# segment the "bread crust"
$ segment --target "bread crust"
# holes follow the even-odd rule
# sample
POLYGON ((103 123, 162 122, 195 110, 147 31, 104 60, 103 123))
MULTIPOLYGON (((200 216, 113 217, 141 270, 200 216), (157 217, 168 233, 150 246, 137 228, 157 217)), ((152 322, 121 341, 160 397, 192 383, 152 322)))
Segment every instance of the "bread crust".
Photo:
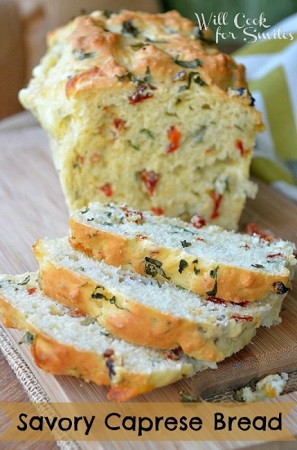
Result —
MULTIPOLYGON (((275 292, 274 283, 282 283, 289 290, 291 285, 290 278, 290 271, 282 275, 269 274, 263 271, 249 270, 230 266, 214 261, 210 262, 199 258, 199 263, 194 263, 195 257, 186 253, 185 248, 182 252, 169 248, 158 246, 146 237, 140 236, 136 239, 130 239, 123 236, 97 229, 78 221, 71 217, 70 222, 71 235, 69 242, 73 248, 83 251, 97 259, 103 259, 106 263, 125 268, 130 268, 143 275, 147 275, 145 264, 145 258, 156 259, 162 263, 162 268, 168 279, 172 282, 205 297, 209 296, 212 291, 214 296, 226 301, 230 301, 235 303, 250 302, 264 300, 271 292, 275 292), (181 259, 187 262, 187 267, 180 274, 179 267, 181 259), (201 270, 197 275, 194 268, 201 270), (214 271, 216 271, 216 278, 214 278, 214 271)), ((161 275, 156 273, 156 278, 164 279, 161 275)))
POLYGON ((52 261, 47 255, 41 241, 34 246, 34 251, 40 266, 39 278, 41 287, 44 293, 65 305, 74 308, 84 314, 88 314, 96 318, 100 324, 114 335, 131 343, 161 349, 174 349, 180 346, 185 354, 199 360, 219 362, 238 351, 250 342, 261 322, 261 318, 258 314, 254 317, 248 316, 246 321, 244 314, 239 321, 235 318, 231 318, 227 327, 220 327, 211 320, 206 319, 200 323, 165 312, 141 303, 116 289, 110 290, 98 281, 91 278, 86 274, 77 272, 52 261))
POLYGON ((191 21, 182 17, 175 11, 157 15, 125 10, 108 16, 102 11, 79 17, 63 27, 50 33, 48 39, 48 51, 35 71, 28 87, 20 92, 20 102, 35 114, 49 135, 54 159, 67 203, 71 209, 83 207, 91 201, 105 201, 109 199, 118 203, 124 202, 135 207, 164 213, 172 217, 189 217, 200 213, 207 221, 232 229, 236 228, 247 197, 255 197, 256 186, 248 179, 256 132, 263 129, 261 115, 253 106, 254 102, 247 88, 244 67, 231 57, 220 52, 206 30, 202 31, 191 21))
POLYGON ((49 373, 56 375, 69 375, 84 379, 87 382, 94 382, 99 385, 111 386, 107 395, 109 400, 114 401, 126 401, 138 395, 146 393, 157 387, 161 387, 179 380, 185 376, 193 374, 193 367, 189 364, 188 368, 183 367, 183 371, 175 370, 163 370, 160 379, 160 374, 147 374, 128 371, 115 361, 114 364, 116 374, 115 377, 110 377, 108 368, 106 364, 106 357, 90 351, 83 351, 73 346, 61 343, 30 323, 27 319, 0 294, 0 313, 2 317, 3 323, 7 327, 19 329, 24 332, 29 331, 34 337, 30 350, 35 362, 37 366, 49 373))
POLYGON ((90 77, 88 83, 86 77, 84 86, 74 86, 71 90, 71 96, 82 90, 105 88, 106 84, 106 78, 110 78, 115 86, 119 82, 115 76, 120 76, 125 74, 129 56, 132 64, 132 70, 135 75, 142 76, 148 66, 154 73, 154 77, 161 82, 171 82, 171 77, 177 72, 177 66, 173 59, 170 55, 178 54, 182 58, 190 61, 199 58, 203 60, 203 66, 200 71, 209 85, 217 86, 224 91, 231 85, 235 88, 240 87, 246 87, 245 70, 243 64, 236 64, 232 57, 221 53, 214 45, 206 46, 206 40, 195 39, 190 35, 193 31, 193 22, 188 19, 181 17, 177 11, 170 11, 164 14, 151 14, 140 12, 124 10, 107 18, 99 11, 87 16, 76 17, 74 21, 62 28, 52 31, 48 36, 48 42, 49 48, 63 39, 72 51, 80 51, 86 54, 96 53, 86 61, 85 67, 101 66, 103 76, 94 78, 90 77), (145 45, 137 51, 137 57, 133 58, 131 54, 123 44, 122 33, 122 23, 131 23, 138 30, 136 37, 131 34, 130 39, 131 44, 142 42, 142 38, 137 36, 144 31, 149 32, 150 28, 154 30, 154 42, 147 41, 145 45), (169 38, 165 30, 169 28, 176 31, 169 38), (166 49, 166 54, 161 50, 166 49))

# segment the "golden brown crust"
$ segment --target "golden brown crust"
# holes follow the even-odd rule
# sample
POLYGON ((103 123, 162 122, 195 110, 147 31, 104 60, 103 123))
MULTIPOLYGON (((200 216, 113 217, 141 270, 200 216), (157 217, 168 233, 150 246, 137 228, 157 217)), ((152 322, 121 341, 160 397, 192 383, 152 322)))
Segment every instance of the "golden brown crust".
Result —
POLYGON ((10 305, 4 298, 0 296, 0 309, 2 321, 4 326, 8 328, 14 328, 23 329, 22 327, 23 319, 22 317, 17 310, 10 305))
POLYGON ((107 395, 108 399, 114 401, 126 401, 136 396, 150 391, 156 387, 150 382, 145 374, 141 374, 125 373, 121 378, 120 384, 116 385, 112 385, 104 357, 99 358, 97 354, 90 352, 83 352, 73 347, 62 344, 33 328, 31 332, 36 336, 31 347, 31 352, 35 362, 40 368, 55 375, 69 375, 84 379, 84 381, 88 382, 92 381, 99 385, 106 385, 111 387, 107 395))
POLYGON ((161 380, 151 375, 137 373, 131 372, 121 367, 117 367, 117 379, 115 382, 111 381, 106 363, 106 358, 96 353, 89 351, 83 351, 70 345, 63 344, 46 334, 26 320, 26 318, 3 297, 0 295, 0 312, 4 325, 24 331, 29 331, 34 337, 30 350, 36 364, 42 369, 55 375, 69 375, 84 379, 87 382, 92 381, 99 385, 109 385, 110 389, 107 395, 108 399, 114 401, 126 401, 138 395, 148 392, 157 387, 171 383, 183 377, 178 371, 174 372, 163 373, 163 379, 161 380))
MULTIPOLYGON (((186 254, 184 249, 181 257, 181 252, 163 247, 158 247, 148 239, 129 239, 122 236, 93 228, 77 221, 72 217, 70 221, 71 236, 69 241, 73 248, 83 251, 97 259, 104 259, 106 263, 125 268, 133 268, 138 274, 147 275, 144 262, 146 257, 156 259, 162 263, 162 268, 170 281, 185 288, 189 289, 202 296, 214 296, 226 301, 237 303, 258 301, 266 298, 270 292, 274 292, 274 283, 282 283, 288 288, 290 287, 289 270, 283 275, 269 274, 263 271, 253 271, 225 265, 214 261, 211 263, 199 257, 199 263, 195 263, 195 257, 186 254), (181 258, 189 265, 180 274, 179 265, 181 258), (196 274, 197 270, 201 271, 196 274)), ((158 279, 165 279, 157 275, 158 279)))
POLYGON ((37 366, 46 371, 55 375, 69 375, 84 379, 87 383, 91 381, 99 385, 111 386, 106 397, 113 401, 126 401, 135 397, 153 390, 156 386, 151 382, 145 374, 136 374, 124 372, 121 375, 121 380, 119 385, 111 385, 111 382, 106 364, 106 358, 99 359, 95 353, 89 352, 82 352, 71 346, 60 344, 34 328, 30 330, 36 336, 30 349, 35 362, 37 366))
MULTIPOLYGON (((220 361, 226 357, 222 350, 218 349, 212 340, 203 337, 203 331, 207 331, 207 326, 199 328, 197 324, 185 319, 179 318, 172 315, 163 313, 136 302, 117 292, 115 303, 105 300, 91 298, 97 286, 93 280, 64 268, 57 268, 52 264, 40 261, 40 282, 44 293, 65 305, 96 317, 99 323, 117 337, 136 344, 162 349, 172 349, 180 346, 185 353, 197 359, 209 361, 220 361)), ((107 299, 115 297, 105 289, 102 293, 107 299)))
MULTIPOLYGON (((137 345, 161 349, 170 349, 181 348, 184 353, 199 360, 210 361, 220 361, 238 351, 251 340, 256 330, 261 324, 262 318, 257 311, 245 320, 243 316, 239 323, 230 313, 230 322, 225 325, 215 323, 216 317, 207 317, 199 322, 186 316, 181 317, 160 308, 138 301, 137 296, 123 294, 120 287, 106 287, 104 281, 100 282, 100 269, 96 279, 89 275, 86 268, 81 273, 61 263, 52 261, 41 240, 34 247, 34 251, 40 266, 39 278, 41 287, 44 293, 61 303, 83 313, 88 314, 97 319, 100 324, 115 336, 137 345)), ((202 310, 196 310, 194 299, 193 314, 203 314, 202 310)))
POLYGON ((37 365, 44 370, 53 374, 60 375, 70 375, 82 378, 86 381, 93 381, 100 385, 110 385, 110 380, 104 359, 99 360, 98 355, 78 350, 71 346, 67 346, 58 342, 40 331, 40 330, 32 328, 30 331, 36 336, 31 347, 31 352, 37 365))
POLYGON ((220 52, 205 31, 199 31, 196 24, 173 11, 158 15, 129 11, 123 11, 109 17, 103 12, 97 11, 88 16, 81 16, 49 35, 47 53, 35 71, 29 86, 20 92, 20 102, 33 112, 50 135, 54 159, 68 204, 71 209, 83 207, 91 201, 103 201, 110 200, 174 217, 191 217, 195 214, 201 215, 210 223, 215 223, 229 229, 235 229, 247 196, 252 198, 256 192, 255 185, 248 181, 250 163, 254 146, 256 132, 262 128, 261 114, 252 107, 253 100, 247 88, 243 66, 235 62, 233 58, 220 52), (127 169, 123 173, 121 161, 124 157, 127 169))
POLYGON ((80 16, 66 26, 50 33, 48 37, 48 45, 52 46, 62 40, 66 41, 75 66, 75 61, 81 58, 83 63, 77 65, 85 82, 82 86, 72 82, 68 94, 74 94, 82 89, 90 89, 119 84, 117 77, 123 75, 129 70, 136 76, 143 76, 148 66, 155 82, 161 85, 168 82, 172 83, 172 77, 182 69, 174 60, 188 61, 201 60, 199 71, 208 85, 216 86, 223 91, 227 91, 228 87, 237 88, 246 86, 244 65, 236 64, 232 57, 220 52, 210 39, 205 40, 195 33, 195 23, 182 17, 175 11, 171 11, 164 14, 152 14, 130 11, 123 11, 108 18, 101 12, 96 12, 89 16, 80 16), (92 69, 96 67, 100 67, 101 71, 100 76, 94 77, 92 69), (125 31, 124 23, 129 24, 125 31))

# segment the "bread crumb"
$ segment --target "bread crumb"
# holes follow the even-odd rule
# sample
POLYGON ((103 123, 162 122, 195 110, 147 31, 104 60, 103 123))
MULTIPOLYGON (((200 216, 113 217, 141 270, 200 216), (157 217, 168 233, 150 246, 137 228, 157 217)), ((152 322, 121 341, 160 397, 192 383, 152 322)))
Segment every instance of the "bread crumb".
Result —
POLYGON ((278 374, 269 375, 264 378, 257 383, 254 390, 250 387, 245 387, 240 389, 235 392, 234 398, 238 401, 249 402, 253 402, 262 401, 268 398, 275 398, 279 396, 283 391, 285 387, 288 380, 288 374, 283 371, 280 375, 278 374))

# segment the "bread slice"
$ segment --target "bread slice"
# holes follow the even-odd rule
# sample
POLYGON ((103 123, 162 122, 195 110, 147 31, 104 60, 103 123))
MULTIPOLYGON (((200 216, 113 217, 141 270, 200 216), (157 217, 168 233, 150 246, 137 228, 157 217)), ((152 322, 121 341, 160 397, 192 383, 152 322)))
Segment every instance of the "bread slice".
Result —
POLYGON ((185 353, 197 359, 211 361, 220 361, 238 351, 249 343, 260 325, 269 326, 280 321, 279 314, 283 296, 272 294, 269 300, 242 306, 235 304, 227 305, 214 297, 204 300, 195 294, 166 282, 162 282, 108 265, 102 261, 98 261, 72 249, 66 239, 42 240, 35 245, 34 250, 40 265, 40 282, 44 293, 67 305, 75 308, 96 318, 98 322, 116 336, 136 344, 160 348, 172 349, 180 346, 185 353))
POLYGON ((123 206, 112 204, 103 205, 97 202, 73 213, 70 220, 71 235, 70 242, 75 249, 82 250, 98 259, 104 259, 106 263, 131 269, 141 274, 150 275, 158 279, 167 280, 204 296, 218 297, 224 300, 238 303, 262 300, 272 293, 282 295, 290 289, 296 259, 293 254, 295 247, 293 243, 281 240, 266 240, 257 235, 249 235, 226 231, 216 226, 204 226, 204 221, 195 216, 190 224, 177 219, 170 219, 164 216, 159 217, 147 212, 142 212, 123 206))
POLYGON ((109 14, 99 11, 79 17, 48 35, 48 51, 34 72, 29 86, 20 92, 20 100, 24 107, 32 111, 49 134, 54 159, 69 207, 74 209, 96 200, 102 201, 125 202, 133 207, 162 212, 170 216, 191 216, 198 213, 210 221, 232 229, 236 227, 247 196, 254 196, 257 188, 249 179, 249 170, 257 131, 262 129, 261 115, 253 106, 254 101, 249 92, 245 78, 245 69, 230 56, 220 52, 207 30, 202 30, 190 20, 182 17, 175 11, 157 15, 125 10, 118 13, 109 14))
POLYGON ((89 316, 82 315, 75 309, 71 309, 64 306, 41 293, 38 286, 36 273, 28 273, 18 276, 5 275, 0 277, 0 312, 5 326, 19 329, 26 332, 26 342, 30 344, 32 354, 37 365, 45 371, 58 375, 69 375, 81 378, 87 381, 92 381, 100 385, 111 385, 107 398, 116 401, 124 401, 158 387, 164 386, 208 368, 215 368, 217 364, 194 360, 186 356, 179 349, 173 350, 156 350, 133 345, 116 338, 89 316))

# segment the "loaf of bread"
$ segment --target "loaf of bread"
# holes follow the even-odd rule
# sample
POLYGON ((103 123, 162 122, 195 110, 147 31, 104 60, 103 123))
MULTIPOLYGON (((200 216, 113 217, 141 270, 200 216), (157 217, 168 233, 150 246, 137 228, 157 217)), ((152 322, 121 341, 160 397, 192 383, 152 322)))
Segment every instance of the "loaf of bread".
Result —
POLYGON ((79 311, 68 308, 45 296, 39 291, 36 273, 28 273, 18 276, 0 276, 0 312, 5 326, 19 329, 26 333, 26 342, 30 345, 32 354, 37 365, 44 370, 53 374, 74 376, 103 385, 111 386, 108 395, 108 399, 116 401, 124 401, 158 387, 164 386, 208 368, 215 368, 217 364, 198 361, 186 356, 178 349, 172 350, 156 350, 133 345, 118 339, 113 336, 89 316, 81 315, 79 311))
POLYGON ((82 250, 98 259, 104 259, 106 263, 115 265, 163 280, 165 279, 180 286, 191 290, 203 296, 217 297, 224 300, 238 303, 262 300, 272 293, 283 295, 290 289, 296 259, 294 255, 295 244, 286 241, 262 237, 255 234, 251 235, 232 232, 213 225, 206 226, 201 218, 197 216, 193 217, 192 225, 180 220, 152 214, 113 204, 104 205, 97 202, 72 213, 70 221, 71 234, 70 243, 75 249, 82 250))
POLYGON ((40 241, 35 245, 34 250, 40 266, 40 283, 45 294, 66 305, 77 309, 96 318, 98 322, 116 336, 136 344, 166 349, 181 347, 186 354, 197 359, 209 361, 220 361, 238 351, 250 342, 260 325, 270 326, 280 322, 279 314, 284 295, 271 294, 265 302, 255 302, 248 305, 227 304, 215 297, 209 297, 205 300, 190 291, 182 289, 167 282, 162 282, 121 269, 96 260, 74 250, 65 238, 52 240, 46 239, 40 241))
POLYGON ((118 13, 97 12, 76 18, 64 27, 58 29, 48 34, 48 51, 34 72, 29 86, 20 92, 20 100, 24 107, 32 111, 49 134, 55 162, 67 201, 71 209, 82 207, 92 201, 112 201, 170 216, 188 218, 195 214, 201 215, 208 221, 230 229, 236 228, 246 197, 255 195, 256 188, 249 180, 249 170, 256 134, 262 127, 260 113, 253 108, 253 100, 247 88, 244 67, 219 51, 207 31, 200 30, 194 23, 174 11, 156 15, 125 10, 118 13))

